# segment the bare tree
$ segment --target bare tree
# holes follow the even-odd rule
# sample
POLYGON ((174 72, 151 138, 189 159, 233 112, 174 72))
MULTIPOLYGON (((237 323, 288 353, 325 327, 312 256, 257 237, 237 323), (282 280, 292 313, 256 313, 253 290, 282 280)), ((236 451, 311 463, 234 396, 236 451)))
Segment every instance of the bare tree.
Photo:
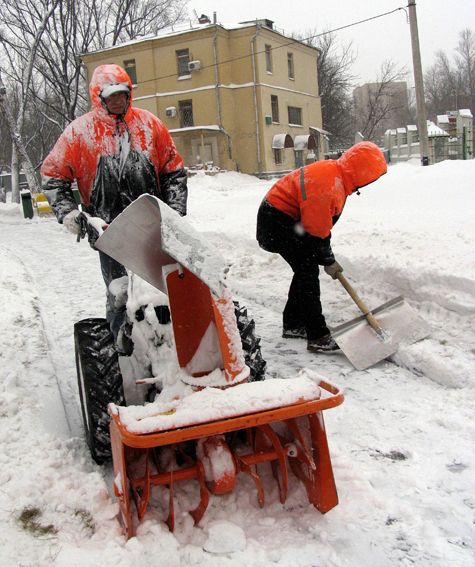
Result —
MULTIPOLYGON (((0 134, 2 137, 2 142, 0 145, 0 173, 7 169, 10 171, 11 169, 11 151, 12 143, 10 135, 8 129, 5 113, 0 111, 0 134)), ((10 101, 8 99, 6 89, 4 94, 0 96, 3 96, 3 104, 10 105, 10 101)))
POLYGON ((379 143, 385 130, 390 127, 397 127, 398 116, 408 110, 408 100, 407 85, 404 80, 409 72, 404 68, 399 68, 393 61, 389 60, 382 64, 376 82, 367 84, 362 87, 357 87, 354 92, 357 131, 363 135, 364 139, 379 143))
POLYGON ((455 61, 460 79, 459 83, 458 104, 459 108, 469 108, 473 113, 475 110, 475 34, 469 29, 465 29, 459 33, 459 42, 456 50, 455 61))
POLYGON ((426 104, 427 113, 429 118, 435 121, 438 114, 445 114, 447 110, 455 109, 458 105, 457 94, 460 88, 460 78, 458 73, 451 63, 447 55, 444 51, 440 50, 435 53, 435 64, 427 70, 424 76, 424 81, 426 104))
POLYGON ((475 113, 475 35, 469 28, 459 32, 459 41, 452 61, 444 51, 436 52, 434 65, 427 70, 424 77, 426 104, 428 115, 432 120, 436 120, 437 115, 444 114, 450 110, 458 110, 465 107, 475 113))
MULTIPOLYGON (((0 54, 6 62, 4 69, 6 88, 15 90, 20 85, 21 97, 17 115, 12 119, 16 125, 14 138, 13 157, 18 153, 18 143, 42 153, 33 160, 39 164, 57 136, 67 123, 86 111, 88 102, 86 78, 80 57, 82 53, 111 46, 123 41, 144 35, 183 18, 186 0, 3 0, 0 4, 0 54), (26 136, 25 121, 27 106, 34 110, 31 115, 36 127, 40 120, 49 124, 45 136, 39 136, 37 130, 28 144, 22 139, 26 136)), ((12 169, 17 169, 17 161, 13 160, 12 169)))
POLYGON ((351 93, 352 83, 356 78, 350 71, 356 57, 353 51, 352 43, 345 45, 340 44, 335 33, 329 32, 319 33, 315 31, 306 31, 303 36, 296 36, 301 41, 319 50, 317 62, 319 95, 321 99, 322 117, 323 128, 331 133, 331 149, 346 147, 352 143, 354 131, 354 120, 351 93))
POLYGON ((12 156, 11 160, 12 182, 12 202, 20 203, 19 182, 19 165, 21 164, 25 172, 29 187, 32 192, 39 192, 40 188, 39 183, 35 175, 34 169, 28 154, 20 132, 19 125, 23 120, 24 114, 19 113, 17 122, 15 122, 11 109, 6 100, 6 90, 0 75, 0 110, 4 117, 6 126, 12 142, 12 156))
POLYGON ((351 72, 351 67, 355 61, 355 57, 351 43, 347 45, 339 45, 335 34, 328 33, 318 39, 317 46, 320 51, 317 63, 319 83, 319 88, 322 104, 322 119, 324 128, 332 133, 331 142, 332 149, 343 148, 351 145, 354 133, 354 116, 352 110, 352 102, 350 93, 355 76, 351 72))
POLYGON ((104 7, 103 13, 105 17, 99 23, 105 30, 99 35, 105 43, 102 47, 113 45, 152 33, 156 34, 161 28, 183 20, 186 13, 186 0, 112 0, 109 4, 104 7))
POLYGON ((38 17, 38 24, 33 35, 30 46, 30 50, 26 55, 21 73, 21 95, 19 99, 19 105, 16 122, 10 112, 9 108, 5 103, 5 99, 6 89, 0 75, 0 108, 5 117, 10 136, 13 144, 12 151, 12 201, 20 203, 19 188, 19 184, 16 179, 13 184, 13 172, 18 170, 18 163, 21 163, 26 175, 31 192, 38 192, 40 188, 31 161, 29 157, 23 140, 21 136, 26 114, 26 110, 30 86, 33 80, 33 70, 36 54, 46 27, 48 21, 56 7, 58 0, 53 0, 45 5, 42 13, 37 13, 38 17))

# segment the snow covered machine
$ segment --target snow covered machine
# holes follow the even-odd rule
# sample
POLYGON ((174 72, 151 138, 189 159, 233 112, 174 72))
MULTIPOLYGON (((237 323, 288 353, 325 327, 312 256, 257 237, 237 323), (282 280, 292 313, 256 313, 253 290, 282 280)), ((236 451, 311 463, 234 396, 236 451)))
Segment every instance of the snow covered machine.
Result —
MULTIPOLYGON (((156 387, 153 399, 142 405, 125 405, 122 393, 116 388, 108 406, 110 421, 110 435, 114 472, 114 492, 119 502, 122 522, 127 535, 132 538, 149 505, 156 506, 171 530, 175 527, 176 485, 179 481, 196 482, 199 489, 199 503, 190 513, 197 524, 207 509, 211 495, 225 494, 235 488, 238 473, 245 473, 254 481, 259 507, 265 506, 264 487, 259 471, 269 462, 278 485, 281 503, 285 502, 288 489, 288 467, 305 486, 310 502, 324 514, 338 503, 322 411, 343 403, 343 394, 339 388, 311 370, 303 369, 295 378, 270 378, 263 380, 246 350, 247 337, 239 320, 242 313, 233 301, 226 283, 226 264, 221 254, 183 219, 156 198, 145 194, 131 204, 104 232, 95 245, 168 297, 174 350, 167 367, 140 381, 156 387), (157 497, 155 491, 166 490, 157 497)), ((94 403, 94 386, 88 376, 88 363, 94 341, 87 340, 87 319, 85 330, 77 323, 76 342, 80 390, 88 439, 95 436, 91 449, 97 449, 98 434, 91 435, 91 424, 94 420, 95 432, 101 420, 87 406, 94 403), (90 355, 83 356, 86 348, 90 355)), ((145 309, 145 316, 153 316, 153 309, 145 309)), ((259 352, 259 370, 265 367, 259 352)), ((130 368, 131 364, 120 364, 121 369, 130 368)))

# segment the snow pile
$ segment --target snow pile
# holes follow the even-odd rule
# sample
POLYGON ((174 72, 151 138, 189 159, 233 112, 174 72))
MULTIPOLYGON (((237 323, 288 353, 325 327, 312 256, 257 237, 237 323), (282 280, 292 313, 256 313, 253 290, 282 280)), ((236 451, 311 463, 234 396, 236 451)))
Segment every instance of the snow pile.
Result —
MULTIPOLYGON (((227 495, 212 496, 205 515, 197 527, 188 512, 199 504, 199 488, 195 480, 174 484, 176 528, 172 535, 165 524, 170 493, 166 486, 152 490, 150 505, 134 539, 126 541, 116 517, 117 505, 112 495, 113 472, 110 466, 98 467, 91 461, 85 443, 78 398, 72 325, 80 319, 105 316, 105 295, 97 255, 84 241, 80 244, 51 218, 22 219, 20 206, 0 203, 0 307, 2 315, 0 338, 0 527, 1 565, 7 567, 143 567, 242 567, 383 567, 416 565, 422 567, 467 567, 475 564, 475 375, 475 221, 474 162, 449 161, 425 168, 410 163, 393 166, 379 181, 350 196, 332 237, 334 252, 347 278, 371 309, 401 294, 432 328, 432 334, 363 372, 355 371, 343 354, 318 355, 307 352, 305 341, 281 339, 281 316, 292 272, 279 256, 261 251, 254 238, 257 207, 272 183, 237 174, 197 175, 190 179, 188 222, 217 248, 225 260, 232 294, 255 320, 270 379, 293 379, 306 367, 345 389, 345 403, 323 413, 340 504, 323 516, 309 502, 303 485, 290 472, 288 501, 281 505, 279 491, 268 464, 259 467, 267 501, 259 509, 256 486, 247 475, 238 475, 235 489, 227 495)), ((331 327, 359 316, 358 310, 339 283, 321 274, 323 309, 331 327)), ((162 333, 153 313, 146 313, 151 324, 136 331, 162 333)), ((168 368, 162 380, 175 383, 178 368, 168 368)), ((156 293, 144 285, 144 298, 156 293)), ((160 359, 153 362, 159 373, 160 359)))
POLYGON ((189 269, 205 282, 216 295, 220 296, 225 274, 225 260, 215 247, 206 240, 189 224, 187 219, 180 217, 173 209, 160 202, 162 242, 163 249, 181 264, 189 269))
POLYGON ((208 538, 204 544, 203 549, 208 552, 216 554, 226 554, 233 553, 237 551, 243 551, 246 547, 246 537, 244 531, 238 526, 226 520, 219 520, 209 525, 208 532, 208 538))
POLYGON ((141 434, 178 428, 196 424, 220 420, 242 415, 279 408, 303 402, 316 400, 320 398, 319 377, 315 372, 303 370, 297 378, 277 379, 266 381, 249 383, 227 389, 207 388, 185 397, 181 400, 174 400, 164 404, 161 400, 161 396, 157 396, 157 401, 142 407, 133 406, 117 408, 122 425, 131 433, 141 434))

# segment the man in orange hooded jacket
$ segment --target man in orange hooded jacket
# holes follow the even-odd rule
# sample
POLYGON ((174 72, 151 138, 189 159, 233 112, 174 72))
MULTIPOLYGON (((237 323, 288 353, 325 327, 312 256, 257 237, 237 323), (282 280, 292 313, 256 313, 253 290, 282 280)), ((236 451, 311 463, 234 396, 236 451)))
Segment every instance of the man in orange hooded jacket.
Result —
POLYGON ((334 279, 344 270, 335 259, 331 246, 331 230, 341 214, 347 197, 364 186, 375 181, 387 171, 386 161, 380 149, 371 142, 361 142, 346 151, 339 159, 316 162, 289 173, 274 184, 259 207, 257 223, 257 241, 264 250, 280 254, 291 267, 294 273, 283 315, 283 338, 307 338, 307 349, 314 352, 331 352, 339 348, 327 327, 320 300, 319 265, 323 265, 326 272, 334 279))
MULTIPOLYGON (((72 183, 76 180, 81 199, 83 210, 91 216, 101 218, 108 225, 133 201, 146 192, 161 199, 182 216, 186 214, 187 194, 187 177, 183 162, 167 129, 159 119, 148 111, 132 107, 132 86, 129 76, 119 65, 100 65, 93 73, 89 89, 93 110, 73 121, 65 130, 44 162, 41 171, 44 192, 59 222, 78 235, 81 228, 78 222, 79 210, 72 191, 72 183)), ((126 269, 104 253, 99 252, 102 273, 107 289, 107 318, 116 337, 123 320, 123 306, 118 313, 114 297, 108 289, 112 280, 126 275, 126 269)), ((93 246, 97 236, 89 226, 89 242, 93 246)))

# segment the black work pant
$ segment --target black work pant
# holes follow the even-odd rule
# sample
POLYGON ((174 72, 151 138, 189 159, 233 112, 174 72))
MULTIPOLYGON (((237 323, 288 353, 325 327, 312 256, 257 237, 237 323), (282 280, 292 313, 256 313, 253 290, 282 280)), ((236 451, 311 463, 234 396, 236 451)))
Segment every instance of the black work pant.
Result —
POLYGON ((296 329, 304 327, 307 333, 307 340, 315 340, 329 333, 323 313, 320 297, 319 272, 319 253, 314 244, 314 238, 304 231, 300 223, 274 207, 264 199, 259 208, 257 222, 257 239, 261 248, 270 252, 279 253, 293 270, 293 277, 288 294, 288 299, 283 312, 283 325, 285 329, 296 329))
POLYGON ((127 276, 127 271, 124 266, 106 254, 101 251, 99 251, 102 275, 106 286, 106 317, 116 342, 121 327, 125 318, 125 305, 117 306, 116 303, 116 298, 111 292, 109 288, 110 285, 113 280, 127 276))

